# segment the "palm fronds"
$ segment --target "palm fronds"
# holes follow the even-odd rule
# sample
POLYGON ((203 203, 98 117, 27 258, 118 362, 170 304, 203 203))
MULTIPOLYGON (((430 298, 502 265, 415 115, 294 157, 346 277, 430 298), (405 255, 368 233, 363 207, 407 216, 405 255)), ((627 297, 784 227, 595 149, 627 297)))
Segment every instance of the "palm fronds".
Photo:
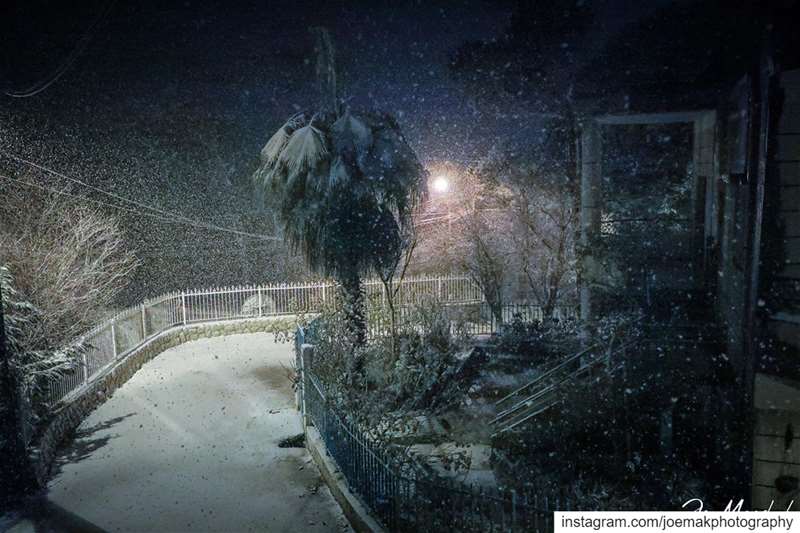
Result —
POLYGON ((287 143, 290 137, 290 134, 285 124, 271 137, 260 153, 261 163, 272 164, 277 160, 287 143))
POLYGON ((320 161, 328 155, 328 151, 323 133, 313 125, 309 124, 293 132, 278 158, 278 164, 284 166, 290 176, 306 171, 313 170, 320 161))
POLYGON ((410 212, 425 194, 426 172, 403 136, 398 125, 390 115, 375 113, 353 113, 348 109, 342 116, 321 112, 309 120, 303 115, 294 117, 272 136, 262 152, 261 165, 254 176, 255 183, 265 194, 267 202, 280 214, 287 239, 304 253, 311 267, 320 273, 331 275, 381 269, 387 262, 385 256, 396 254, 410 228, 410 212))
POLYGON ((340 152, 350 151, 358 156, 363 156, 367 154, 373 143, 373 138, 371 130, 365 122, 356 117, 347 109, 344 115, 334 122, 332 126, 332 131, 336 140, 336 149, 340 152))

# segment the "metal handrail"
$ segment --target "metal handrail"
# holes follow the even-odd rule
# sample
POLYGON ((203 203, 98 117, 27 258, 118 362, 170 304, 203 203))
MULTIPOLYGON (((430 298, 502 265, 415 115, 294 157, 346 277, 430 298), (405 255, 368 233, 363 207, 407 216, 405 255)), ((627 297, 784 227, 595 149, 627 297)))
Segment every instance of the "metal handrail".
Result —
POLYGON ((511 397, 535 385, 555 372, 599 346, 597 343, 569 357, 549 370, 533 379, 532 381, 513 391, 497 401, 493 404, 497 406, 504 402, 511 397))
MULTIPOLYGON (((490 421, 489 425, 494 425, 526 408, 529 408, 532 403, 543 397, 548 393, 558 388, 567 382, 575 379, 584 373, 602 364, 608 364, 612 356, 615 351, 624 350, 640 341, 641 340, 637 339, 623 344, 613 351, 610 346, 606 354, 593 360, 587 364, 581 366, 573 372, 568 373, 559 381, 549 384, 542 389, 523 399, 511 407, 499 413, 490 421)), ((572 362, 580 356, 588 352, 589 348, 572 356, 558 367, 563 368, 567 362, 572 362)), ((555 368, 546 374, 551 375, 557 368, 555 368)), ((511 427, 500 430, 498 433, 505 431, 511 428, 511 427)), ((515 423, 512 427, 519 424, 515 423)), ((544 378, 543 374, 540 378, 544 378)))

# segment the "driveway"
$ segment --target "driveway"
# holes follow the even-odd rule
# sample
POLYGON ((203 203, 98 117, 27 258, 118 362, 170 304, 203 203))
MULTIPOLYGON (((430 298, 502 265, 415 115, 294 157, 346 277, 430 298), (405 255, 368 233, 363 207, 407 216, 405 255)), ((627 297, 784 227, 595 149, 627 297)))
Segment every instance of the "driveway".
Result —
POLYGON ((312 532, 351 531, 305 448, 278 448, 280 440, 302 432, 300 419, 293 405, 293 393, 288 376, 293 355, 289 344, 276 344, 270 334, 247 334, 195 341, 170 349, 148 363, 80 426, 75 441, 62 451, 46 499, 27 513, 28 518, 17 524, 11 531, 160 531, 229 531, 312 532))

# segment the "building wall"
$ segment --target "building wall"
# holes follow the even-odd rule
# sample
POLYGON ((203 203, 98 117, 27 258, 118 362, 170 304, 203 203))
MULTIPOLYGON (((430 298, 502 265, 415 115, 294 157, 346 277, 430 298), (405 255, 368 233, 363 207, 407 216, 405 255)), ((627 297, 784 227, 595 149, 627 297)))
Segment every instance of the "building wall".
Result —
POLYGON ((777 121, 775 152, 775 164, 779 181, 779 229, 782 253, 782 263, 775 284, 780 307, 771 316, 769 328, 777 338, 795 348, 800 349, 800 69, 781 74, 780 86, 784 96, 781 115, 777 121))
POLYGON ((795 511, 800 500, 800 488, 782 491, 777 488, 781 478, 791 486, 791 477, 800 485, 800 388, 795 369, 800 367, 800 272, 800 69, 782 74, 779 86, 783 93, 783 101, 776 124, 773 164, 775 168, 777 202, 772 203, 777 212, 777 225, 773 230, 776 234, 766 237, 774 239, 777 250, 777 274, 767 281, 762 289, 769 311, 766 321, 767 335, 770 341, 761 357, 761 363, 772 375, 756 374, 755 393, 756 423, 754 434, 753 469, 753 507, 761 509, 769 508, 771 503, 774 510, 785 510, 790 500, 795 500, 795 511), (780 361, 770 369, 771 359, 780 361), (787 377, 791 373, 795 379, 787 377))
POLYGON ((797 500, 792 510, 797 510, 800 502, 800 488, 783 492, 777 488, 781 477, 787 479, 792 477, 800 481, 800 395, 795 383, 758 373, 756 377, 755 401, 756 405, 756 418, 754 432, 752 508, 760 509, 786 510, 791 500, 797 500))

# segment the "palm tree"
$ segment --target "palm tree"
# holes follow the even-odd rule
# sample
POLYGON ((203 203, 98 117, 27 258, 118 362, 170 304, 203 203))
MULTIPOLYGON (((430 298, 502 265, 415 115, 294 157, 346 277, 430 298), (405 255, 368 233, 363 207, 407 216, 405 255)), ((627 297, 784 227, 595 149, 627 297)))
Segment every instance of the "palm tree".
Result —
POLYGON ((356 341, 362 343, 365 338, 365 328, 362 277, 367 272, 382 274, 395 269, 412 232, 411 213, 425 193, 426 172, 404 137, 395 119, 387 113, 339 111, 332 62, 332 48, 324 30, 321 34, 317 72, 328 92, 327 105, 315 113, 300 113, 293 116, 271 137, 261 152, 261 163, 253 178, 268 205, 276 211, 290 245, 302 252, 312 270, 323 275, 334 277, 341 285, 345 313, 356 341))

